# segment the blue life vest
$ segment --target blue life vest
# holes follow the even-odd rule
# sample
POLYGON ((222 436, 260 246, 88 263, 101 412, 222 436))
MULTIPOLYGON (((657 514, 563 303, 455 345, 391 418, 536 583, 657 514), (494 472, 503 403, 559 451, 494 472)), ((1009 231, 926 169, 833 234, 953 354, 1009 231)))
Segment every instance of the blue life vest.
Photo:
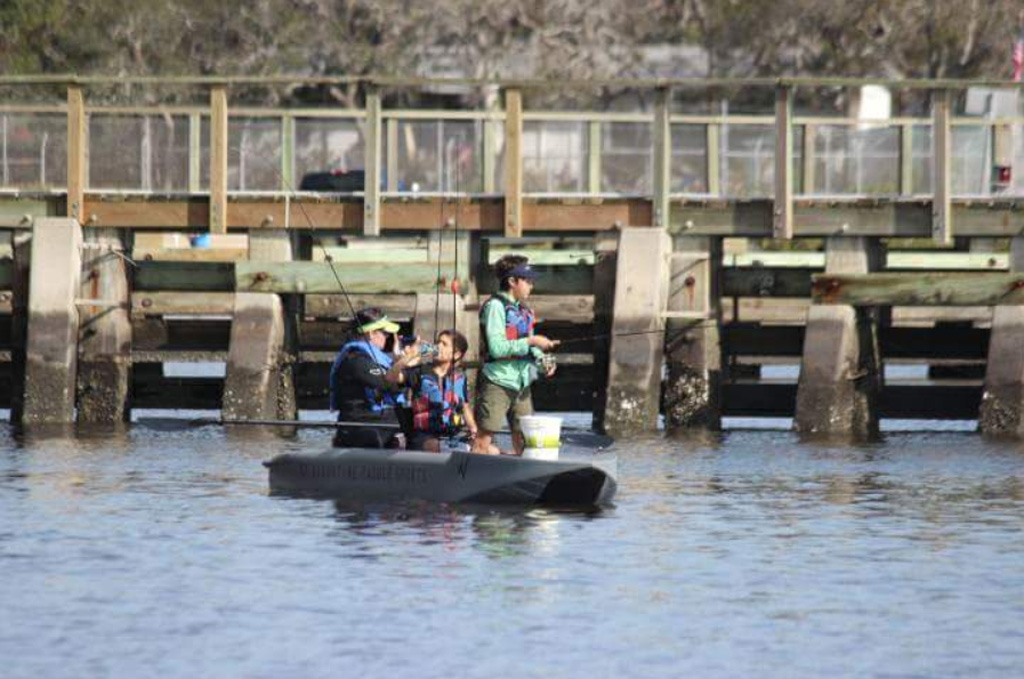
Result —
MULTIPOLYGON (((486 309, 489 304, 495 301, 503 305, 505 313, 505 338, 511 341, 531 336, 537 321, 532 310, 521 304, 516 304, 501 296, 495 295, 488 299, 481 308, 480 316, 482 325, 487 313, 486 309)), ((483 356, 482 361, 507 360, 523 360, 529 357, 511 356, 498 359, 489 357, 490 352, 486 351, 487 343, 487 336, 486 327, 481 327, 481 336, 485 339, 481 344, 483 356)))
MULTIPOLYGON (((362 353, 368 356, 381 368, 386 371, 392 366, 393 358, 364 338, 350 341, 342 346, 332 365, 330 373, 330 409, 336 411, 340 409, 339 396, 336 390, 336 376, 339 369, 344 360, 353 353, 362 353)), ((375 413, 382 413, 385 409, 405 404, 404 394, 393 394, 389 392, 364 386, 364 396, 366 407, 375 413)))
POLYGON ((420 376, 418 387, 412 403, 413 421, 413 430, 426 432, 439 436, 453 436, 463 426, 462 408, 465 402, 466 384, 465 376, 460 372, 445 376, 441 383, 436 373, 425 371, 420 376))

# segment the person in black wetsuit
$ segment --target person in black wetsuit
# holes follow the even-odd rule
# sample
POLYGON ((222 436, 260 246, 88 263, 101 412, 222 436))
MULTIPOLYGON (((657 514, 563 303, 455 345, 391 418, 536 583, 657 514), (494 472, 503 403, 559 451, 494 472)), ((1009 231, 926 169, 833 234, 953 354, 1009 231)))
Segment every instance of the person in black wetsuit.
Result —
POLYGON ((378 308, 367 308, 357 313, 354 337, 342 346, 332 366, 330 376, 330 408, 338 412, 338 422, 355 422, 357 426, 338 426, 333 442, 336 447, 404 448, 404 436, 399 428, 398 410, 406 405, 403 387, 389 383, 385 377, 398 354, 398 337, 399 325, 393 322, 378 308), (390 337, 394 339, 391 351, 385 351, 390 337))

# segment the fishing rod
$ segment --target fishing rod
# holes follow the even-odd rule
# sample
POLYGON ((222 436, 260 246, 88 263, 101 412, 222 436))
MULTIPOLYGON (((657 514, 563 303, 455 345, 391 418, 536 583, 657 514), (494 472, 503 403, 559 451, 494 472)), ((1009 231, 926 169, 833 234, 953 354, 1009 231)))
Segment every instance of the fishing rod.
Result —
POLYGON ((599 339, 605 339, 617 337, 623 337, 656 334, 668 332, 666 328, 649 330, 617 333, 606 333, 574 338, 565 339, 559 340, 559 345, 587 342, 599 339))

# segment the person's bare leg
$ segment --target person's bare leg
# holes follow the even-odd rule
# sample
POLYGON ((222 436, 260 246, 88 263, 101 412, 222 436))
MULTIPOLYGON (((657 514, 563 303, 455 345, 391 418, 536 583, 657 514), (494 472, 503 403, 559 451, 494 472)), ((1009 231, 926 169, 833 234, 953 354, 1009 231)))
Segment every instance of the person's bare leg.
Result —
POLYGON ((478 431, 472 447, 472 452, 480 454, 496 454, 497 448, 492 444, 493 438, 493 432, 487 431, 482 429, 478 431))
POLYGON ((521 430, 515 429, 512 433, 512 439, 514 451, 516 455, 522 455, 525 448, 525 438, 521 430))

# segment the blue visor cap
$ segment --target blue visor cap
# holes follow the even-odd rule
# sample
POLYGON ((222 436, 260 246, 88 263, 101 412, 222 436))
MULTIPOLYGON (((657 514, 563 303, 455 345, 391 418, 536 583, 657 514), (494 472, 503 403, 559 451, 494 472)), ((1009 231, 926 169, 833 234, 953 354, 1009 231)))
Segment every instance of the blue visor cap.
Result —
POLYGON ((509 278, 510 277, 520 278, 534 280, 538 277, 538 273, 528 264, 522 264, 517 266, 508 273, 509 278))

